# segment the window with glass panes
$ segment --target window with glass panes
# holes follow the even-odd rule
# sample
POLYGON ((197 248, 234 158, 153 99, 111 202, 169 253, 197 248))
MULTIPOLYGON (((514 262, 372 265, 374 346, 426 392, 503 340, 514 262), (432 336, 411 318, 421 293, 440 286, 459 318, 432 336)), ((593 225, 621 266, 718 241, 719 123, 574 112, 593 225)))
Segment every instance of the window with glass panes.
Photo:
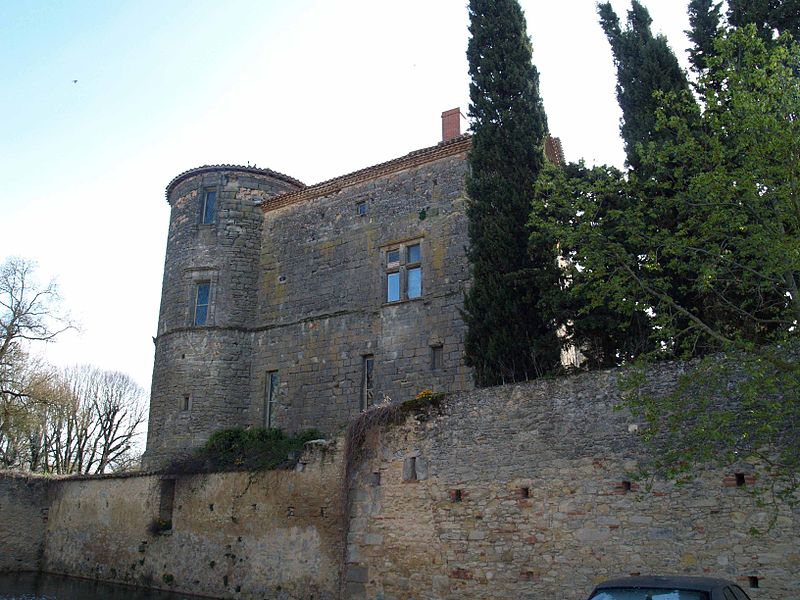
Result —
POLYGON ((210 299, 210 282, 202 282, 197 284, 196 283, 193 321, 193 325, 200 326, 207 324, 210 299))
POLYGON ((396 302, 418 298, 422 297, 422 258, 420 241, 413 241, 396 245, 385 249, 385 302, 396 302))

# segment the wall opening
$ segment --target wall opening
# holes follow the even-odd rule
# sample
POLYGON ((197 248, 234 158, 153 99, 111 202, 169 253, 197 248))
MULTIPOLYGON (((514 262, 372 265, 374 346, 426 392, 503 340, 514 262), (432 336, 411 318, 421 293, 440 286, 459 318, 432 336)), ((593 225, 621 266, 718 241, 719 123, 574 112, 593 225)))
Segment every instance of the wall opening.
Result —
POLYGON ((266 375, 265 390, 264 425, 267 429, 274 427, 275 415, 275 410, 277 402, 280 381, 278 371, 269 371, 266 375))
POLYGON ((416 457, 409 457, 404 460, 403 471, 403 481, 417 481, 417 472, 416 457))
POLYGON ((748 579, 749 587, 752 588, 759 588, 759 577, 755 576, 749 576, 748 579))
POLYGON ((362 356, 362 374, 361 383, 360 406, 360 410, 364 410, 374 404, 374 356, 370 354, 362 356))
POLYGON ((430 355, 431 359, 430 364, 432 371, 436 371, 442 369, 443 365, 443 347, 440 343, 439 345, 434 345, 430 347, 430 355))
POLYGON ((735 477, 736 485, 737 487, 741 487, 745 485, 745 477, 744 473, 735 473, 735 477))
POLYGON ((172 529, 173 519, 176 479, 161 479, 160 484, 159 515, 159 523, 161 531, 167 531, 172 529))

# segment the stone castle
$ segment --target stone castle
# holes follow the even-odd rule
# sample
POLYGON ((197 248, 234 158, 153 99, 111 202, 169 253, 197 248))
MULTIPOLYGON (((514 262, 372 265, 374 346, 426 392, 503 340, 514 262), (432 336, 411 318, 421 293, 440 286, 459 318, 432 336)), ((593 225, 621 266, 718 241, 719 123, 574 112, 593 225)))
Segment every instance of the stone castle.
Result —
MULTIPOLYGON (((460 110, 443 112, 441 143, 365 169, 310 186, 268 169, 224 165, 200 167, 184 172, 171 181, 165 190, 171 211, 156 348, 145 465, 156 465, 167 457, 202 444, 214 430, 230 427, 263 426, 293 431, 313 427, 334 434, 362 410, 376 402, 405 400, 424 388, 452 392, 472 389, 471 375, 463 360, 464 324, 459 313, 469 276, 464 185, 470 138, 460 133, 460 110)), ((552 161, 563 160, 558 140, 548 138, 547 153, 552 161)))
MULTIPOLYGON (((700 467, 686 486, 656 478, 641 486, 634 476, 650 459, 633 414, 615 409, 621 402, 616 370, 475 390, 462 359, 464 326, 458 311, 469 279, 464 184, 470 139, 458 133, 458 110, 444 113, 444 140, 438 145, 312 187, 264 168, 205 166, 180 174, 166 187, 171 215, 155 361, 146 467, 158 467, 176 454, 201 444, 214 430, 235 426, 317 427, 332 435, 364 408, 387 397, 400 402, 426 387, 455 393, 428 407, 408 403, 391 423, 372 419, 380 410, 361 418, 363 439, 353 445, 336 436, 308 443, 294 470, 208 473, 157 471, 59 478, 0 473, 0 573, 45 572, 220 598, 302 600, 561 598, 583 600, 598 580, 634 573, 723 576, 736 581, 756 600, 796 599, 800 583, 800 508, 779 500, 762 507, 751 491, 765 475, 764 465, 745 460, 724 470, 700 467)), ((646 394, 674 391, 685 366, 662 362, 648 371, 646 394)), ((558 141, 548 138, 545 150, 552 161, 562 160, 558 141)))

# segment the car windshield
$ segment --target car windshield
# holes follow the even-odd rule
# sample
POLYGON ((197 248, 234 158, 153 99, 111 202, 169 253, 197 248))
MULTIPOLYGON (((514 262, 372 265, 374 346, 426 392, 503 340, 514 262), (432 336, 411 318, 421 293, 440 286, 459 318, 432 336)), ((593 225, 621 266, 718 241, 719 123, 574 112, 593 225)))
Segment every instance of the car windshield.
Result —
POLYGON ((590 600, 709 600, 709 596, 706 592, 691 590, 647 588, 612 588, 599 591, 592 596, 590 600))

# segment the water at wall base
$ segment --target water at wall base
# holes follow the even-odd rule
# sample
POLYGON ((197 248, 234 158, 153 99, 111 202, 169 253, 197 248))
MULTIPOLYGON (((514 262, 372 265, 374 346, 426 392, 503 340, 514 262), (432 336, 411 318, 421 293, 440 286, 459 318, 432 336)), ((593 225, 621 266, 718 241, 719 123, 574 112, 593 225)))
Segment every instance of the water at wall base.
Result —
POLYGON ((196 600, 201 597, 130 586, 109 584, 104 582, 40 573, 0 573, 0 600, 196 600))

